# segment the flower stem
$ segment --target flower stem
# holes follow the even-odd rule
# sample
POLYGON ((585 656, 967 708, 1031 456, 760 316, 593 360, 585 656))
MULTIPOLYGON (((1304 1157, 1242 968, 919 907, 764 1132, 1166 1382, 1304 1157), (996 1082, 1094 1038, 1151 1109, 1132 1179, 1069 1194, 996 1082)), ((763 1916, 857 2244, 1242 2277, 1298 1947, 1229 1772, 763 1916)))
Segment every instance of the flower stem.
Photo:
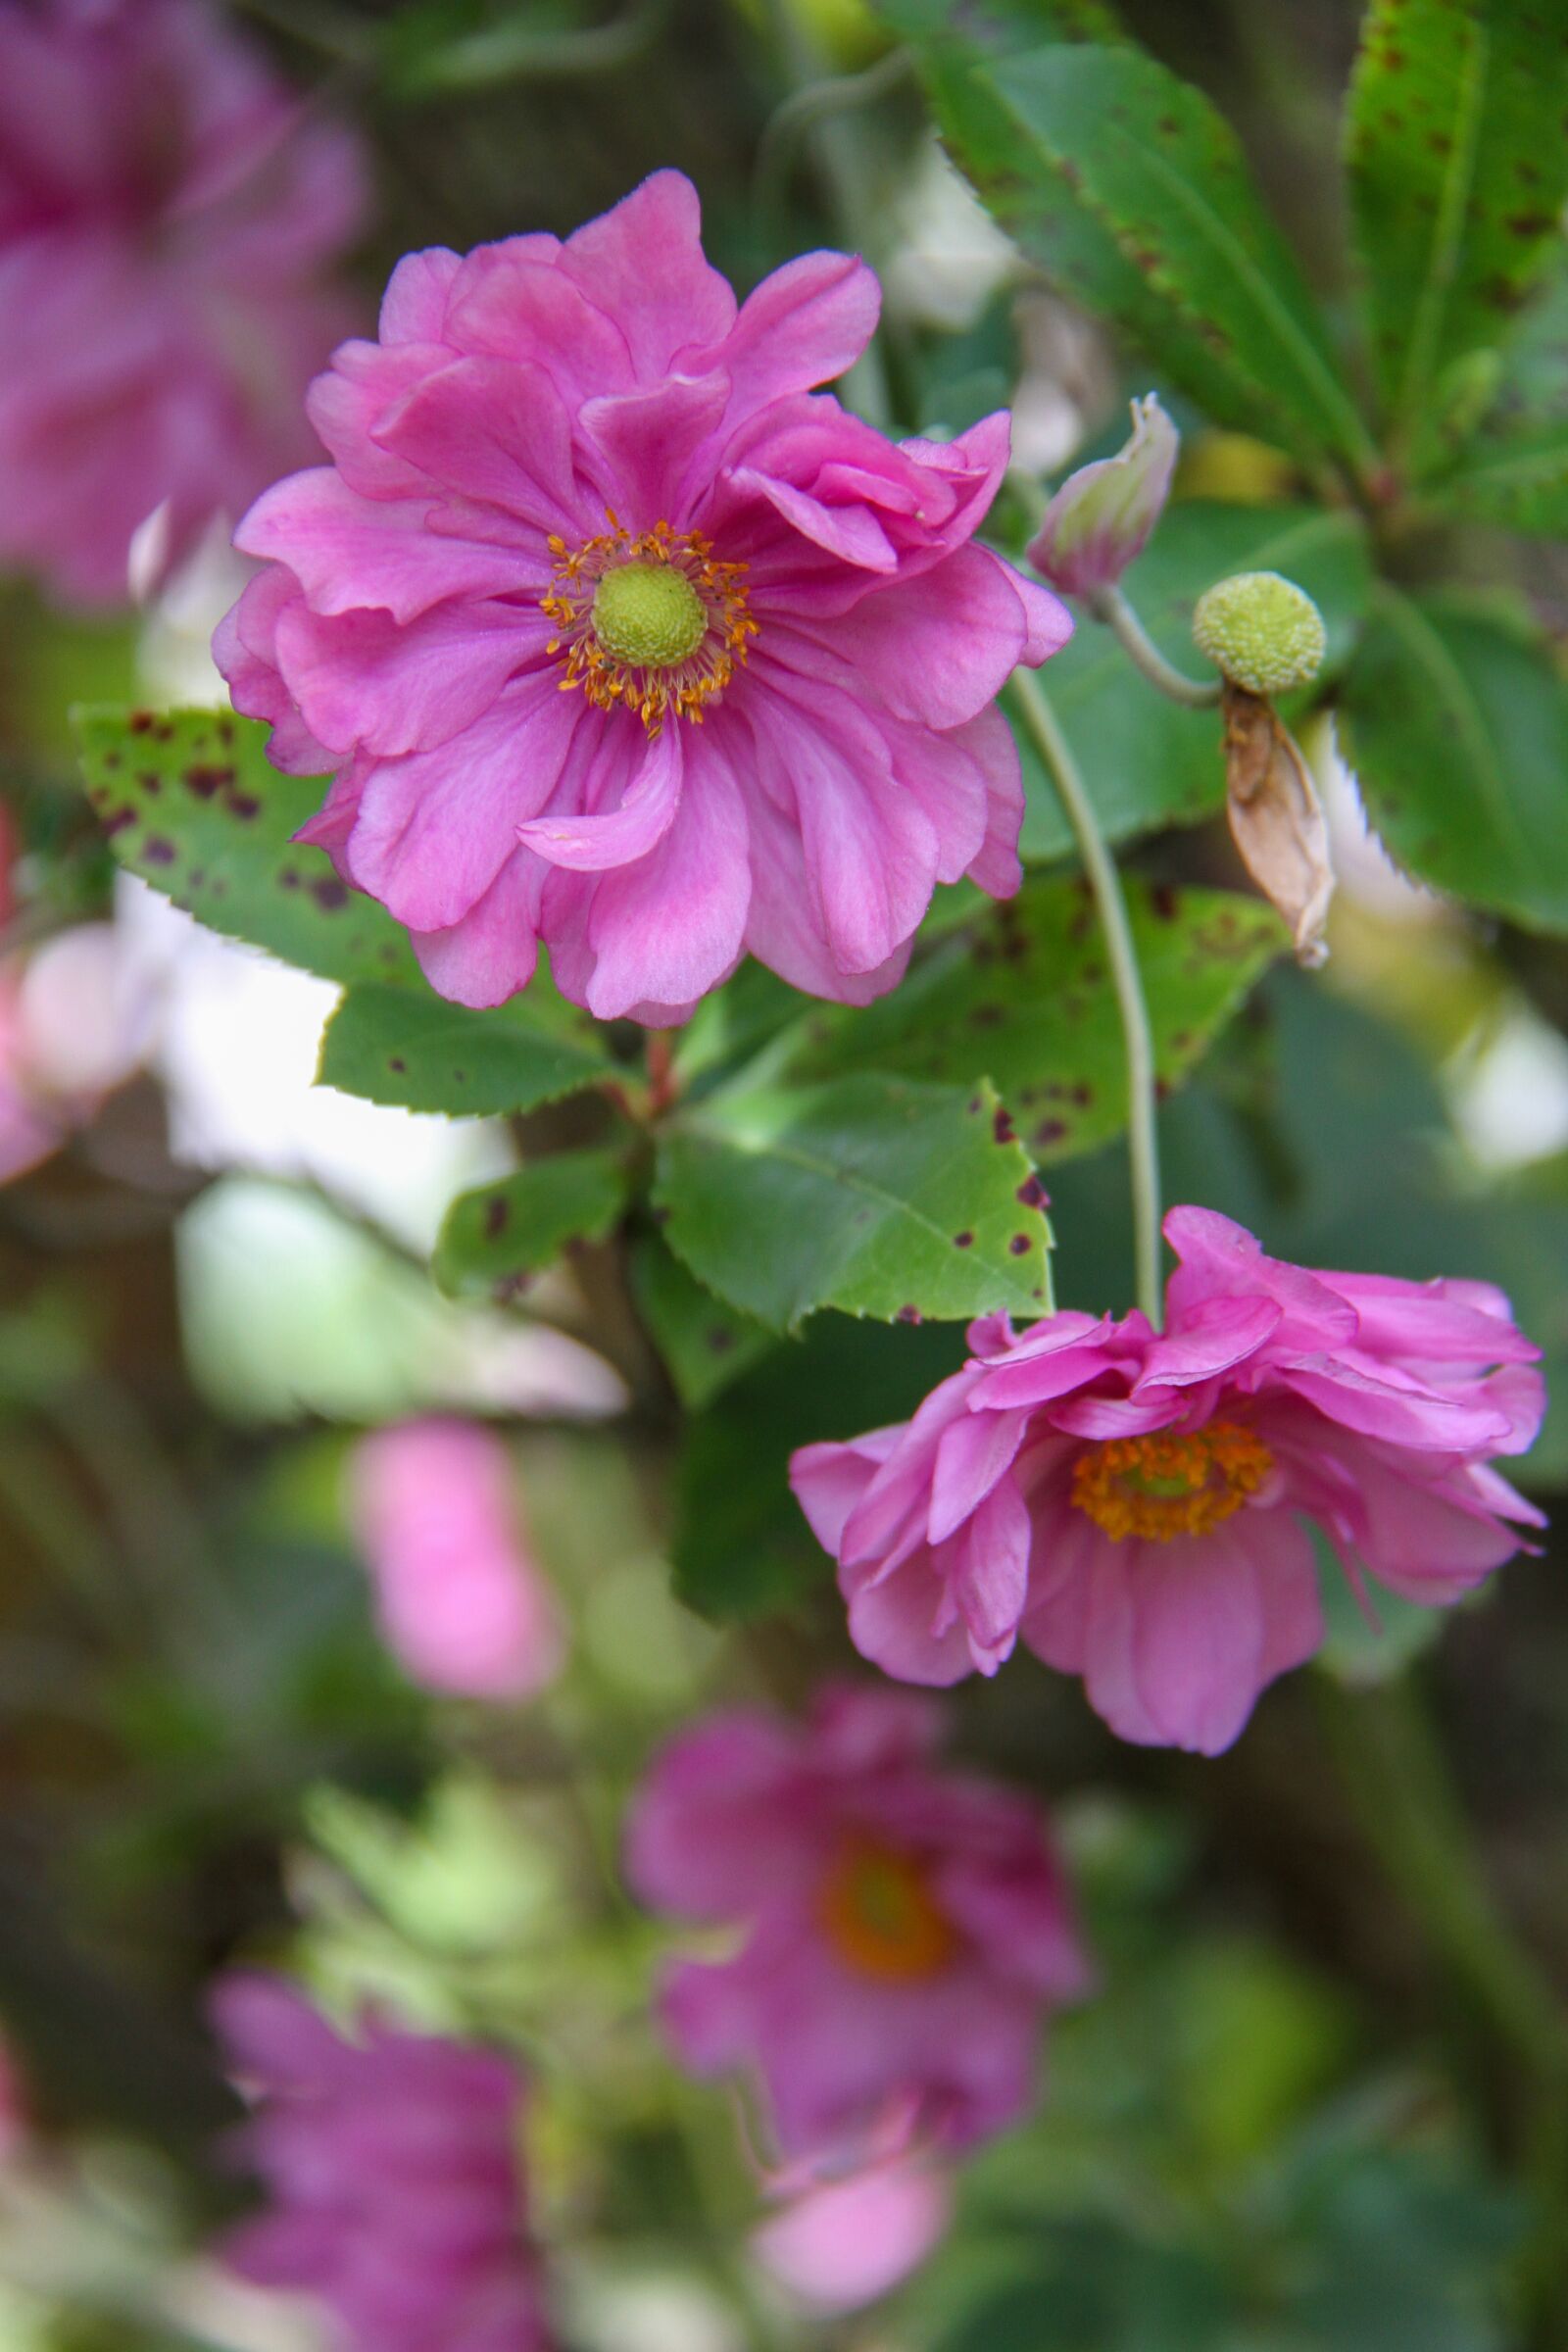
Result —
POLYGON ((1095 617, 1109 626, 1136 668, 1151 684, 1177 704, 1194 709, 1215 708, 1221 700, 1224 681, 1218 677, 1202 681, 1192 680, 1172 665, 1151 639, 1136 612, 1118 586, 1109 585, 1097 591, 1089 603, 1095 617))
POLYGON ((1116 865, 1104 842, 1081 773, 1042 685, 1032 673, 1021 668, 1013 673, 1012 690, 1020 716, 1054 783, 1068 819, 1097 906, 1106 944, 1124 1037, 1127 1062, 1129 1152, 1133 1200, 1137 1301, 1156 1331, 1162 1324, 1160 1200, 1152 1040, 1137 956, 1116 865))

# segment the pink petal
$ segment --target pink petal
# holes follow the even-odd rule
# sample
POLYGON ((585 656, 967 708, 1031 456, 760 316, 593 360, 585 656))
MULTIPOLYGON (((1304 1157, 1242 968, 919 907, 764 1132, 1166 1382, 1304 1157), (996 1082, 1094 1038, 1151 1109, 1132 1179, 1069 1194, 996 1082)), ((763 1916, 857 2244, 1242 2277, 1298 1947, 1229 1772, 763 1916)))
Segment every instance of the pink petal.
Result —
POLYGON ((654 173, 618 205, 569 237, 562 251, 561 268, 597 307, 616 322, 625 337, 640 381, 652 381, 664 372, 678 354, 716 343, 728 333, 736 318, 735 298, 726 280, 704 260, 701 243, 701 211, 695 188, 680 172, 665 170, 654 173))
POLYGON ((671 723, 655 739, 627 735, 621 749, 623 770, 630 778, 618 807, 605 813, 548 815, 519 824, 516 834, 524 846, 552 864, 583 872, 599 872, 645 858, 668 833, 680 805, 684 772, 683 730, 671 723))

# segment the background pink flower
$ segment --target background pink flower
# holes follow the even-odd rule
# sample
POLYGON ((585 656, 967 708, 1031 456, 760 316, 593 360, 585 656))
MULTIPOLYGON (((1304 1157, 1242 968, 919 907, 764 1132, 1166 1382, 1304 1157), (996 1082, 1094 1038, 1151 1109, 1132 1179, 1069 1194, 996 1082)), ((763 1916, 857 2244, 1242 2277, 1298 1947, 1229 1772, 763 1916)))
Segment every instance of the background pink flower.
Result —
POLYGON ((313 2292, 330 2307, 347 2352, 548 2352, 549 2338, 536 2261, 523 2236, 523 2189, 516 2148, 523 2090, 512 2066, 498 2054, 453 2039, 413 2035, 365 2018, 358 2042, 344 2039, 292 1985, 273 1976, 237 1972, 220 1984, 212 2007, 229 2069, 257 2100, 257 2113, 241 2133, 241 2150, 269 2188, 271 2209, 231 2235, 225 2251, 231 2267, 256 2284, 313 2292))
POLYGON ((843 373, 872 335, 880 296, 871 270, 845 254, 810 253, 772 274, 742 305, 703 257, 696 191, 666 171, 565 241, 529 234, 460 257, 438 250, 407 257, 388 285, 377 343, 346 344, 311 394, 311 415, 335 463, 277 485, 247 515, 236 544, 270 564, 220 628, 214 648, 240 710, 273 722, 271 758, 296 772, 336 771, 329 801, 306 833, 408 926, 434 986, 467 1004, 494 1004, 527 984, 544 939, 558 984, 601 1018, 678 1019, 749 951, 805 991, 861 1003, 893 986, 936 884, 968 876, 996 896, 1017 888, 1018 756, 994 699, 1015 663, 1041 662, 1071 628, 1056 600, 973 542, 1007 464, 1008 418, 999 413, 950 443, 892 442, 812 388, 843 373))
POLYGON ((784 2153, 839 2169, 910 2137, 959 2148, 1002 2129, 1028 2105, 1043 2014, 1086 1989, 1087 1972, 1061 1876, 1036 1808, 1009 1789, 935 1764, 942 1718, 928 1699, 840 1685, 824 1691, 804 1727, 757 1710, 715 1714, 675 1740, 653 1766, 630 1816, 626 1868, 635 1892, 650 1906, 688 1920, 729 1924, 745 1936, 730 1959, 677 1962, 665 1985, 663 2016, 682 2062, 700 2076, 744 2066, 760 2075, 784 2153))
POLYGON ((1020 1637, 1048 1663, 1083 1677, 1091 1703, 1123 1739, 1217 1753, 1237 1738, 1263 1687, 1318 1648, 1323 1631, 1308 1520, 1331 1540, 1359 1592, 1364 1569, 1405 1598, 1441 1605, 1458 1598, 1521 1546, 1516 1527, 1542 1518, 1489 1464, 1533 1443, 1545 1402, 1534 1346, 1513 1327, 1506 1298, 1485 1283, 1307 1272, 1265 1255, 1251 1236, 1220 1214, 1189 1206, 1169 1212, 1163 1231, 1181 1262, 1169 1283, 1163 1335, 1136 1310, 1122 1321, 1058 1312, 1017 1338, 1003 1316, 970 1327, 970 1361, 930 1396, 910 1423, 796 1453, 792 1484, 819 1539, 837 1557, 856 1645, 892 1675, 931 1685, 995 1671, 1020 1637))
POLYGON ((882 2297, 922 2265, 946 2233, 954 2215, 952 2174, 928 2151, 903 2152, 839 2179, 816 2182, 785 2201, 753 2234, 753 2251, 764 2268, 804 2305, 823 2313, 856 2310, 882 2297))
POLYGON ((556 1677, 564 1661, 564 1632, 555 1600, 522 1537, 511 1457, 501 1440, 475 1424, 428 1418, 384 1429, 363 1440, 355 1449, 350 1468, 352 1516, 374 1581, 379 1621, 388 1644, 415 1680, 433 1690, 494 1699, 531 1696, 556 1677))
POLYGON ((0 0, 0 564, 33 570, 61 599, 83 604, 124 602, 133 531, 166 499, 170 560, 185 551, 215 511, 233 514, 309 447, 300 411, 306 381, 347 323, 344 304, 318 290, 318 275, 354 232, 363 204, 358 149, 342 129, 308 122, 257 54, 195 0, 0 0))

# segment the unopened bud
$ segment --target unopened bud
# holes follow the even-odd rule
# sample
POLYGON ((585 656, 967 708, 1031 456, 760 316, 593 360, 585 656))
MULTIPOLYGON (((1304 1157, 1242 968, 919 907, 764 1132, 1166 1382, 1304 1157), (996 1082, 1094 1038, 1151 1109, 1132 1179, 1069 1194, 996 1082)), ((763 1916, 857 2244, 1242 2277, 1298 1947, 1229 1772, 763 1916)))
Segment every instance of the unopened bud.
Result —
POLYGON ((1040 531, 1026 552, 1030 562, 1057 590, 1083 598, 1114 585, 1144 548, 1165 505, 1179 448, 1178 431, 1152 393, 1132 404, 1133 433, 1117 456, 1093 462, 1075 470, 1056 492, 1047 509, 1040 531))
POLYGON ((1200 597, 1193 615, 1194 641, 1227 680, 1258 696, 1273 697, 1309 682, 1320 667, 1326 647, 1325 628, 1318 609, 1303 590, 1275 572, 1239 573, 1219 582, 1200 597))

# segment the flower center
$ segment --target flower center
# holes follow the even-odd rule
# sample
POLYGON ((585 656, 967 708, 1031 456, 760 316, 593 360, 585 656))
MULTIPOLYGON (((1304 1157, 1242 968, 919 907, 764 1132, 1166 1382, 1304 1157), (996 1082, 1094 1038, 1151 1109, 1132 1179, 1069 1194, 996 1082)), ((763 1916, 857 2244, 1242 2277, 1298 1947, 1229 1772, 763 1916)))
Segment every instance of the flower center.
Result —
POLYGON ((1085 1450, 1074 1466, 1070 1499, 1115 1542, 1130 1537, 1162 1542, 1181 1536, 1204 1535, 1227 1519, 1260 1489, 1273 1467, 1272 1455, 1255 1434, 1236 1424, 1218 1421, 1190 1432, 1163 1431, 1105 1442, 1085 1450))
POLYGON ((737 663, 744 663, 759 625, 748 616, 744 563, 718 561, 701 533, 678 533, 663 519, 644 534, 628 534, 610 512, 611 529, 572 549, 558 535, 549 539, 555 576, 540 605, 559 629, 548 650, 564 660, 563 691, 580 688, 599 709, 625 708, 641 718, 650 735, 657 735, 669 712, 699 722, 729 682, 737 663))
POLYGON ((867 1838, 847 1838, 821 1888, 819 1920, 837 1955, 858 1973, 883 1981, 913 1982, 928 1979, 943 1969, 956 1949, 954 1930, 930 1891, 925 1871, 916 1859, 867 1838))
POLYGON ((607 572, 596 589, 591 608, 591 624, 602 648, 614 660, 629 665, 664 669, 686 662, 701 643, 709 627, 707 611, 686 573, 673 565, 635 562, 607 572))

